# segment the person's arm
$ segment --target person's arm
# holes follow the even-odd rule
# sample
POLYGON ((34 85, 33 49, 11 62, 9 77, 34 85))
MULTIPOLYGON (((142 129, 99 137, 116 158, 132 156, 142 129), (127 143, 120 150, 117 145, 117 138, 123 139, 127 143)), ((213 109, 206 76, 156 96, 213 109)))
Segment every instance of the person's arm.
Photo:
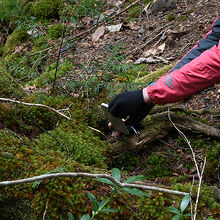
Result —
POLYGON ((144 99, 150 100, 155 103, 158 104, 170 103, 179 101, 195 93, 220 81, 220 42, 219 44, 220 36, 220 17, 215 20, 212 26, 211 31, 202 39, 181 59, 173 69, 168 72, 168 74, 160 78, 157 82, 146 88, 144 90, 144 99), (150 96, 146 98, 145 96, 150 96))
POLYGON ((133 116, 127 122, 132 124, 139 123, 148 113, 155 104, 162 104, 176 102, 181 100, 211 85, 220 81, 220 42, 219 44, 220 36, 220 16, 212 26, 212 30, 191 49, 167 75, 163 76, 156 82, 147 87, 142 90, 125 92, 117 95, 109 104, 109 110, 114 116, 126 118, 128 116, 133 116))
POLYGON ((153 103, 158 104, 172 103, 180 101, 185 98, 189 97, 191 95, 200 91, 205 88, 209 87, 215 83, 220 82, 220 42, 219 45, 212 48, 204 52, 198 57, 193 60, 189 63, 184 65, 181 69, 174 71, 166 75, 161 77, 157 82, 147 87, 147 92, 149 97, 153 103))

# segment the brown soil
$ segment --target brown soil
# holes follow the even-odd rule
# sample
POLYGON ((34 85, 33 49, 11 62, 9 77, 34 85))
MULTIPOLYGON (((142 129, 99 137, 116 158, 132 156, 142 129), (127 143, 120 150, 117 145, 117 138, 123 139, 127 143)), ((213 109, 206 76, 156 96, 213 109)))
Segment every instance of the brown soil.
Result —
MULTIPOLYGON (((220 8, 219 1, 214 0, 186 1, 181 0, 176 3, 178 8, 167 12, 159 12, 154 15, 146 15, 146 13, 141 13, 135 22, 127 22, 128 14, 125 12, 114 18, 110 25, 124 23, 120 31, 112 33, 105 31, 104 35, 96 42, 92 42, 91 34, 76 42, 75 48, 75 52, 73 56, 74 63, 87 63, 97 59, 98 57, 102 57, 104 47, 110 47, 122 43, 127 46, 124 49, 124 54, 127 55, 129 61, 135 62, 138 58, 143 57, 143 52, 148 50, 165 42, 165 51, 159 56, 167 60, 168 64, 171 63, 176 62, 195 45, 197 41, 203 37, 209 31, 214 20, 218 17, 220 8), (173 13, 175 19, 171 21, 166 20, 168 14, 173 13)), ((220 84, 217 84, 212 87, 206 89, 198 94, 179 104, 183 107, 191 109, 219 108, 220 98, 220 84)), ((151 71, 155 70, 159 67, 165 65, 162 61, 155 64, 149 64, 146 70, 151 71)), ((92 27, 93 23, 91 20, 88 25, 88 29, 92 27)), ((107 11, 112 7, 111 5, 107 11)))

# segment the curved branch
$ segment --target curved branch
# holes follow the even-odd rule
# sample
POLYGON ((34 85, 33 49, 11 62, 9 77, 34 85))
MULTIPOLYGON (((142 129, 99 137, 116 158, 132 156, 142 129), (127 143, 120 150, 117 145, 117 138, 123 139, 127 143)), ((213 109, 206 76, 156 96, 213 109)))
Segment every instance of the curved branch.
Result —
POLYGON ((62 116, 63 117, 64 117, 69 120, 71 119, 71 118, 62 113, 55 109, 49 106, 47 106, 43 104, 28 103, 15 100, 6 98, 0 98, 0 101, 11 102, 25 105, 29 106, 33 106, 44 107, 62 116))
POLYGON ((183 196, 188 194, 189 193, 179 191, 171 190, 168 189, 151 186, 144 185, 132 184, 122 183, 118 181, 111 176, 106 174, 97 174, 78 172, 80 173, 67 172, 69 173, 62 173, 46 174, 38 176, 28 178, 17 180, 6 181, 0 182, 0 187, 12 185, 16 185, 20 184, 33 182, 36 181, 48 179, 60 177, 80 177, 99 178, 104 178, 108 179, 118 186, 120 187, 124 187, 133 188, 144 190, 149 190, 172 194, 179 195, 183 196))

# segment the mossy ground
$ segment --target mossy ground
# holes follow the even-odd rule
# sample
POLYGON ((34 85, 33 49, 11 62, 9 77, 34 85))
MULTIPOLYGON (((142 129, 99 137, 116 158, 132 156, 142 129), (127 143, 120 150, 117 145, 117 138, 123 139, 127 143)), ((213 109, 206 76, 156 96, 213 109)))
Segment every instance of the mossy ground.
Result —
MULTIPOLYGON (((36 36, 30 36, 27 32, 33 27, 27 26, 17 28, 14 23, 5 45, 0 45, 0 96, 19 100, 30 103, 38 103, 50 106, 71 116, 71 120, 65 119, 54 112, 42 107, 33 107, 7 102, 0 102, 0 181, 24 178, 37 175, 55 172, 78 172, 107 173, 114 167, 121 168, 124 179, 130 175, 141 174, 145 175, 148 181, 153 182, 161 186, 188 192, 192 188, 190 173, 195 164, 189 158, 191 153, 186 144, 175 135, 154 142, 139 149, 132 148, 128 141, 129 137, 124 137, 112 143, 108 138, 109 132, 106 119, 100 107, 102 101, 108 102, 116 92, 132 89, 141 88, 156 80, 169 71, 175 64, 165 66, 151 73, 147 73, 145 64, 135 66, 125 62, 125 58, 122 54, 122 49, 116 47, 103 54, 102 67, 99 62, 82 65, 81 69, 93 70, 91 78, 88 74, 82 75, 83 71, 75 71, 76 65, 68 59, 61 59, 57 74, 57 79, 59 83, 53 95, 49 94, 56 70, 56 50, 39 53, 59 41, 63 31, 63 26, 58 20, 70 14, 75 7, 76 1, 63 8, 63 0, 45 0, 33 1, 26 0, 22 1, 23 11, 30 16, 35 16, 35 27, 45 30, 38 32, 36 36), (21 51, 15 53, 15 49, 21 45, 21 51), (24 88, 35 87, 28 92, 24 88), (114 93, 110 91, 112 85, 114 93), (27 43, 30 48, 26 50, 27 43)), ((67 219, 70 211, 78 220, 84 213, 92 213, 86 193, 91 192, 101 200, 107 197, 111 190, 103 184, 98 183, 94 180, 79 178, 75 179, 62 178, 3 188, 0 189, 0 219, 41 219, 48 201, 46 219, 67 219)), ((149 198, 139 198, 125 194, 115 197, 108 207, 120 210, 115 214, 104 214, 98 219, 135 219, 134 215, 124 203, 124 200, 137 212, 141 219, 171 219, 172 214, 166 209, 170 206, 178 207, 182 198, 166 194, 151 192, 149 198)), ((199 203, 198 218, 207 218, 209 212, 214 217, 218 216, 219 204, 211 186, 217 181, 219 147, 220 143, 201 136, 190 136, 191 143, 197 152, 207 156, 207 164, 199 203)), ((76 23, 87 16, 91 18, 101 14, 97 9, 103 9, 105 1, 99 1, 83 0, 81 5, 74 12, 70 20, 76 23)), ((150 116, 143 124, 150 129, 152 135, 157 135, 165 126, 165 122, 153 121, 150 116)), ((137 20, 141 12, 141 6, 134 6, 128 10, 129 20, 137 20)), ((197 190, 195 181, 193 189, 194 195, 197 190)), ((184 112, 175 112, 175 114, 183 116, 184 112)), ((147 0, 143 3, 147 4, 151 1, 147 0)), ((182 22, 185 17, 180 17, 182 22)))

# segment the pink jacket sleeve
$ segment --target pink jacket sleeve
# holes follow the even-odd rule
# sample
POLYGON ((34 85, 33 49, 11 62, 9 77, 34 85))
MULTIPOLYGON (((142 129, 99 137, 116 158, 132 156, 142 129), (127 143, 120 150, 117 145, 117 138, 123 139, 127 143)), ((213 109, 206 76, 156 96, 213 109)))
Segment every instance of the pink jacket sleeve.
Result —
POLYGON ((184 57, 167 75, 163 76, 156 82, 147 87, 148 94, 153 103, 157 104, 161 104, 177 102, 214 84, 215 83, 220 82, 220 17, 214 23, 214 31, 211 30, 203 39, 198 42, 196 46, 186 55, 184 57))

